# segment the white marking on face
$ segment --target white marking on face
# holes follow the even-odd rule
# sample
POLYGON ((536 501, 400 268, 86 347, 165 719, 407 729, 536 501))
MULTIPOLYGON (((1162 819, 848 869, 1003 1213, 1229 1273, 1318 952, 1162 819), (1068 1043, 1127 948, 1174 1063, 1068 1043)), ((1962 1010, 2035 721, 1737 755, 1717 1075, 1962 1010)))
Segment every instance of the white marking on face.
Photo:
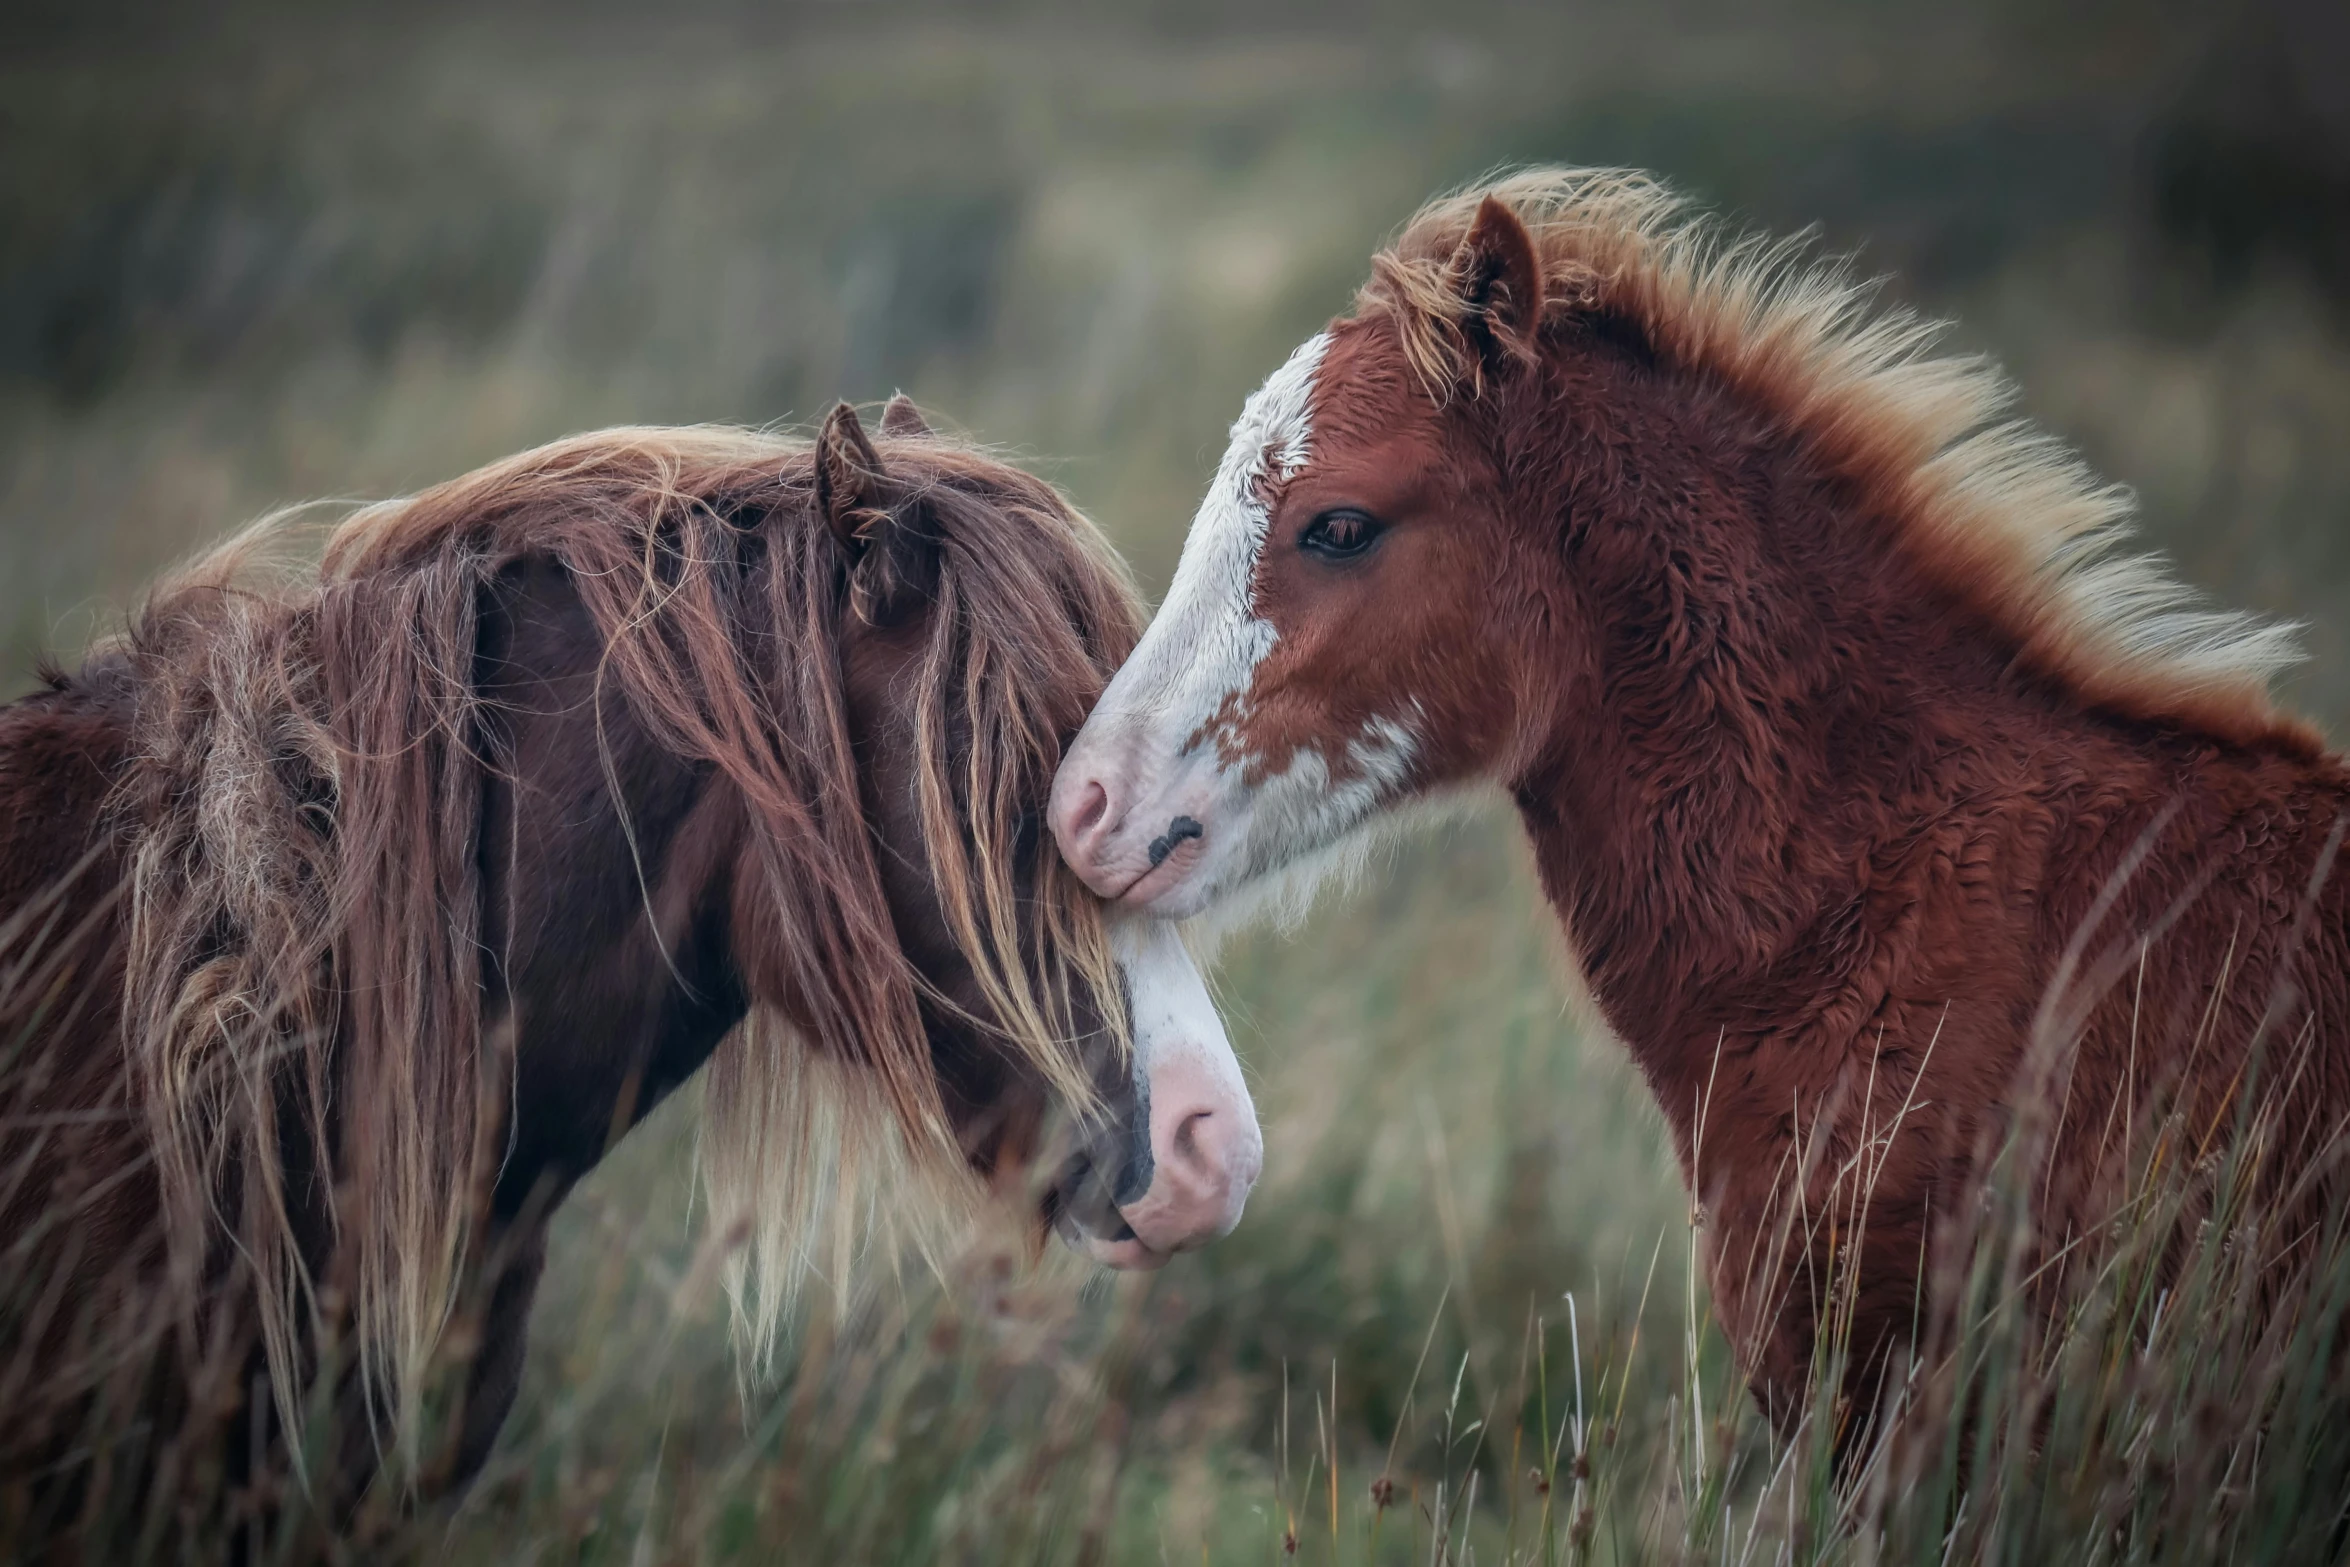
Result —
POLYGON ((1247 692, 1256 669, 1276 641, 1276 629, 1254 613, 1253 583, 1270 519, 1263 488, 1294 476, 1309 460, 1311 398, 1329 336, 1321 333, 1305 341, 1245 404, 1210 489, 1197 512, 1166 600, 1137 647, 1103 695, 1096 716, 1147 715, 1153 728, 1177 732, 1175 745, 1183 745, 1232 696, 1247 692))
POLYGON ((1245 720, 1248 695, 1279 631, 1255 610, 1255 583, 1270 524, 1267 489, 1294 478, 1311 460, 1311 409, 1329 338, 1325 332, 1305 341, 1245 404, 1213 482, 1194 519, 1167 599, 1071 748, 1056 788, 1056 831, 1071 862, 1096 890, 1177 919, 1196 914, 1245 889, 1250 907, 1272 898, 1299 908, 1323 870, 1346 859, 1342 840, 1401 793, 1418 747, 1411 714, 1367 720, 1333 752, 1310 745, 1294 749, 1279 773, 1249 779, 1250 758, 1224 759, 1210 725, 1245 720), (1093 782, 1101 783, 1117 817, 1063 830, 1093 782), (1165 836, 1187 816, 1198 830, 1190 839, 1165 836))
POLYGON ((1182 1063, 1221 1086, 1254 1125, 1253 1106, 1238 1062, 1197 963, 1184 944, 1177 926, 1167 921, 1128 916, 1110 920, 1111 945, 1128 985, 1131 1029, 1137 1072, 1146 1078, 1163 1077, 1182 1063))
MULTIPOLYGON (((1391 798, 1404 782, 1418 745, 1412 730, 1393 720, 1373 719, 1347 742, 1348 775, 1334 782, 1330 761, 1319 749, 1299 748, 1281 773, 1267 777, 1250 793, 1231 855, 1219 879, 1226 887, 1255 883, 1295 862, 1300 846, 1318 848, 1332 844, 1391 798)), ((1317 874, 1296 891, 1309 897, 1317 874)))
POLYGON ((1111 943, 1128 987, 1137 1096, 1153 1161, 1148 1185, 1118 1210, 1132 1233, 1124 1241, 1088 1235, 1085 1248, 1109 1266, 1146 1269, 1234 1229, 1263 1164, 1263 1138, 1248 1088, 1196 962, 1173 923, 1125 915, 1110 922, 1111 943))

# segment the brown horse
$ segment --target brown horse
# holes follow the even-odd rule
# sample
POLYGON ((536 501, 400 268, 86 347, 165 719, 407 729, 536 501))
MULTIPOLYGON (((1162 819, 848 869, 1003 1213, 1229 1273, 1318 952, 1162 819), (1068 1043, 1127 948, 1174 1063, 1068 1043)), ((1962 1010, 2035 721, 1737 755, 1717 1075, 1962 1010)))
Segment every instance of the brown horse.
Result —
POLYGON ((734 429, 617 430, 563 441, 353 517, 331 533, 321 568, 258 569, 285 525, 268 522, 158 590, 123 637, 0 717, 0 1408, 0 1533, 180 1516, 178 1501, 301 1470, 336 1508, 396 1454, 406 1482, 458 1483, 480 1463, 514 1396, 550 1214, 617 1137, 708 1062, 703 1174, 753 1352, 770 1342, 819 1209, 856 1210, 842 1161, 893 1162, 939 1201, 993 1186, 1116 1266, 1149 1266, 1232 1226, 1261 1160, 1255 1116, 1196 967, 1169 929, 1104 915, 1055 855, 1040 818, 1059 757, 1140 626, 1117 558, 1048 485, 934 434, 900 400, 873 441, 843 404, 813 446, 734 429), (421 1446, 428 1403, 449 1437, 421 1446))
POLYGON ((2085 1234, 2147 1155, 2152 1098, 2189 1163, 2256 1103, 2293 1234, 2327 1217, 2333 1199, 2304 1176, 2350 1109, 2350 929, 2335 863, 2350 772, 2264 694, 2287 633, 2197 605, 2151 561, 2115 551, 2128 503, 2031 428, 1996 421, 2007 391, 1979 362, 1932 357, 1929 328, 1778 243, 1727 240, 1639 175, 1538 170, 1427 207, 1377 259, 1353 313, 1304 344, 1247 404, 1161 611, 1062 766, 1051 822, 1069 860, 1105 898, 1173 916, 1295 892, 1402 804, 1471 782, 1498 784, 1515 804, 1584 982, 1656 1093, 1702 1216, 1715 1303, 1775 1421, 1795 1421, 1842 1260, 1854 1376, 1873 1377, 1913 1331, 1922 1256, 2012 1128, 2040 1125, 2041 1245, 2085 1234))

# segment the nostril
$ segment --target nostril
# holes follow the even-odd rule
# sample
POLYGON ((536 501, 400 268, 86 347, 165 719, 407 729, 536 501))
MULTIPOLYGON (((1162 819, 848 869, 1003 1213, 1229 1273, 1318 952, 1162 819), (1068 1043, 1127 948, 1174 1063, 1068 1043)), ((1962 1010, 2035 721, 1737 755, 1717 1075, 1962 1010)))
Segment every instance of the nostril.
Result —
POLYGON ((1088 780, 1070 819, 1070 825, 1074 834, 1082 836, 1089 834, 1102 823, 1108 813, 1110 801, 1105 787, 1097 780, 1088 780))
POLYGON ((1194 1179, 1217 1181, 1225 1175, 1222 1125, 1211 1111, 1201 1110, 1184 1117, 1175 1129, 1168 1152, 1168 1163, 1184 1171, 1194 1179))
POLYGON ((1204 1162, 1204 1156, 1199 1144, 1199 1132, 1202 1124, 1212 1119, 1212 1112, 1202 1111, 1187 1117, 1177 1129, 1174 1140, 1174 1153, 1186 1162, 1195 1163, 1204 1162))

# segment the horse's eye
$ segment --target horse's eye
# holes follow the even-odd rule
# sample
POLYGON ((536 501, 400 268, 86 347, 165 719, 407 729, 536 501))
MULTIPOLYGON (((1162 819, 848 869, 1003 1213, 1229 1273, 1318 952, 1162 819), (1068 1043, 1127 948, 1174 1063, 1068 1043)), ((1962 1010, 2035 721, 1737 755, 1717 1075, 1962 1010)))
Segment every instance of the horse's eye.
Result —
POLYGON ((1308 553, 1334 560, 1355 559, 1365 553, 1383 532, 1382 525, 1366 513, 1348 507, 1321 513, 1311 521, 1299 537, 1299 547, 1308 553))

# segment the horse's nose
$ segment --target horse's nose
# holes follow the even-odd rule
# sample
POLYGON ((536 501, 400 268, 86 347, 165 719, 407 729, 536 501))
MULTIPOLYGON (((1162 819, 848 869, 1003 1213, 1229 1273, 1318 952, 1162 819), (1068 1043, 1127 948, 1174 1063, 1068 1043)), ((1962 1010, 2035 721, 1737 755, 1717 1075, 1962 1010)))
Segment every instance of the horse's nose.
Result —
POLYGON ((1150 1133, 1153 1161, 1151 1184, 1136 1202, 1120 1207, 1121 1214, 1141 1244, 1162 1255, 1197 1247, 1230 1232, 1239 1221, 1249 1193, 1263 1166, 1263 1137, 1246 1091, 1201 1061, 1180 1057, 1154 1068, 1150 1083, 1150 1133))
POLYGON ((1106 864, 1107 852, 1122 817, 1108 779, 1073 754, 1056 779, 1048 810, 1048 824, 1065 860, 1098 895, 1114 898, 1122 888, 1114 868, 1106 864))

